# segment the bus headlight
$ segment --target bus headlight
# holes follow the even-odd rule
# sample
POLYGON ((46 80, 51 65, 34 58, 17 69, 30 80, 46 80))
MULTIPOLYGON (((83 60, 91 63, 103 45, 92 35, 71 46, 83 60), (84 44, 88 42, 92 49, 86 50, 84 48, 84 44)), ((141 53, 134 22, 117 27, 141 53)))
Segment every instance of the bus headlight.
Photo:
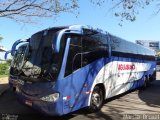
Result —
POLYGON ((51 94, 47 96, 45 96, 41 98, 40 99, 44 101, 51 102, 56 102, 59 98, 59 93, 53 93, 55 94, 51 94))

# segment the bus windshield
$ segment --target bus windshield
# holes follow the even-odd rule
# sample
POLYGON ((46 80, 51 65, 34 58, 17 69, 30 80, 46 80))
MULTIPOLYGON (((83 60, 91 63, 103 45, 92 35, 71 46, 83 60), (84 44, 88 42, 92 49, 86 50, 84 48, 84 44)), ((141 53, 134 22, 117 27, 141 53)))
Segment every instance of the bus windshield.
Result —
MULTIPOLYGON (((15 73, 14 71, 18 72, 18 74, 21 78, 23 80, 36 82, 37 81, 52 81, 56 79, 57 79, 59 72, 62 60, 62 54, 61 52, 57 53, 54 53, 52 47, 52 42, 57 31, 55 30, 48 30, 50 31, 45 31, 39 32, 31 36, 28 47, 28 50, 26 46, 26 52, 20 53, 22 55, 23 53, 24 59, 22 60, 18 60, 18 64, 15 64, 15 65, 11 70, 11 75, 15 75, 15 73), (22 67, 20 68, 19 66, 20 66, 22 67), (19 64, 21 65, 17 65, 19 64)), ((16 55, 15 53, 15 58, 17 58, 16 55)), ((62 47, 64 48, 64 44, 62 47)), ((19 55, 19 52, 17 52, 18 53, 19 55)))
POLYGON ((21 69, 22 65, 21 67, 21 63, 23 62, 24 57, 28 44, 29 43, 24 43, 26 44, 23 44, 20 46, 19 47, 15 52, 12 62, 11 67, 14 67, 18 69, 21 69))

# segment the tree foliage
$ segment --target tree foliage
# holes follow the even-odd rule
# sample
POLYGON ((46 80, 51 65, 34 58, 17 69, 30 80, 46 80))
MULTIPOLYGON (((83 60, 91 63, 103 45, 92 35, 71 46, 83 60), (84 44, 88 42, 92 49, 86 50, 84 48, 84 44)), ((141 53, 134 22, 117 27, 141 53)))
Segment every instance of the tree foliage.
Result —
POLYGON ((0 75, 7 75, 9 72, 9 64, 7 63, 1 63, 0 66, 0 75))
POLYGON ((117 7, 116 6, 121 8, 121 10, 117 11, 119 10, 115 9, 116 10, 115 12, 115 16, 120 17, 121 17, 121 20, 125 20, 124 19, 131 21, 131 22, 136 20, 136 15, 139 14, 140 8, 143 9, 150 4, 153 0, 121 0, 113 7, 117 7))
MULTIPOLYGON (((109 0, 110 1, 109 3, 111 4, 110 11, 112 11, 115 16, 120 18, 122 23, 125 20, 131 21, 132 22, 136 20, 137 13, 138 15, 141 9, 143 9, 152 3, 155 0, 109 0)), ((105 2, 109 1, 107 0, 91 0, 92 2, 93 3, 99 6, 102 6, 105 2)), ((158 12, 159 14, 160 10, 157 10, 157 14, 158 12)), ((158 5, 160 6, 160 4, 158 4, 158 1, 157 4, 158 5)))
MULTIPOLYGON (((42 18, 43 17, 55 17, 61 13, 64 12, 70 12, 74 13, 80 6, 79 5, 79 1, 81 0, 1 0, 0 3, 0 17, 4 17, 15 20, 15 21, 29 23, 35 18, 38 17, 42 18)), ((111 8, 110 9, 117 18, 118 16, 121 20, 121 21, 125 20, 134 21, 136 20, 136 16, 139 12, 141 8, 142 9, 149 5, 152 2, 156 0, 90 0, 91 4, 96 4, 94 5, 106 7, 105 5, 107 5, 104 3, 108 3, 111 8)), ((160 9, 156 12, 159 13, 160 9)), ((159 5, 160 7, 160 4, 156 4, 159 5)))
POLYGON ((52 17, 56 16, 62 12, 72 12, 77 8, 78 8, 77 0, 69 0, 71 1, 65 0, 1 0, 0 3, 0 17, 4 17, 20 22, 30 23, 36 17, 41 17, 39 18, 46 17, 52 17))

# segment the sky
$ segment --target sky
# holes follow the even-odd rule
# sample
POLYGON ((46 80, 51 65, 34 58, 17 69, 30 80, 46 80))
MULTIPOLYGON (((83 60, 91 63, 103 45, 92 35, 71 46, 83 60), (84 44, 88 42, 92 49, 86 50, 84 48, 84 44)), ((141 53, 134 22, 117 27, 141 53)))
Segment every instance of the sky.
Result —
MULTIPOLYGON (((108 32, 112 34, 125 39, 129 41, 135 42, 135 40, 154 40, 159 41, 160 39, 160 14, 158 15, 154 15, 154 14, 156 7, 156 2, 154 2, 150 5, 144 9, 140 9, 139 13, 137 16, 136 21, 133 22, 127 21, 122 22, 123 26, 119 26, 118 24, 120 23, 120 18, 115 17, 113 13, 109 12, 110 4, 109 4, 99 7, 88 2, 87 1, 85 2, 81 0, 79 4, 80 8, 78 10, 80 14, 76 16, 75 14, 69 13, 61 13, 56 19, 52 18, 39 19, 37 23, 38 24, 21 24, 6 18, 0 18, 0 34, 3 38, 2 42, 0 42, 0 45, 2 45, 8 50, 10 50, 14 42, 19 39, 24 39, 28 38, 33 34, 39 31, 50 27, 68 25, 78 24, 83 25, 89 25, 95 28, 98 28, 108 32)), ((4 53, 0 53, 0 59, 4 59, 4 53)))

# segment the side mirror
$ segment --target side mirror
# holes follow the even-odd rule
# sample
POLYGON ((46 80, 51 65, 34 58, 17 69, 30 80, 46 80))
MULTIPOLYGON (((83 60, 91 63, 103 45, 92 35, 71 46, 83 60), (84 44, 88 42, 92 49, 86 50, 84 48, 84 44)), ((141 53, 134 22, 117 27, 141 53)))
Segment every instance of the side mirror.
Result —
POLYGON ((14 43, 11 50, 11 55, 14 56, 16 48, 17 45, 23 42, 29 42, 30 39, 28 39, 22 40, 20 39, 15 42, 14 43))

